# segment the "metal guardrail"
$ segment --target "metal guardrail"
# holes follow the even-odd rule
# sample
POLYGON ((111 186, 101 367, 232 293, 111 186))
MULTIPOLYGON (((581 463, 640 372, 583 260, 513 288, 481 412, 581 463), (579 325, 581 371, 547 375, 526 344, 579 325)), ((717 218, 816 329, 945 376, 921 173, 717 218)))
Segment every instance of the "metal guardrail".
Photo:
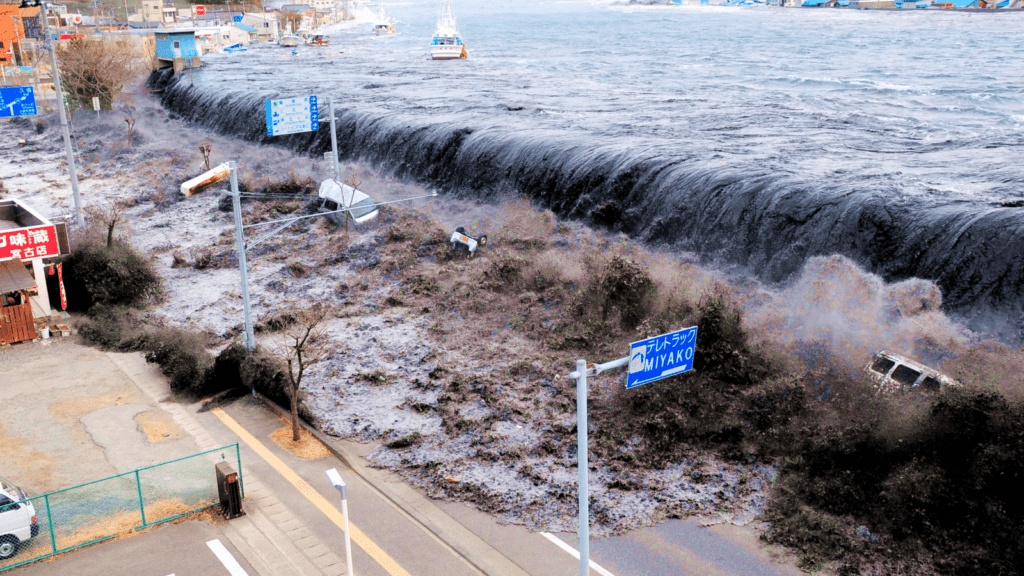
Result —
POLYGON ((30 498, 17 503, 21 507, 30 501, 35 511, 37 535, 30 540, 22 543, 14 556, 0 562, 0 572, 179 518, 220 504, 214 464, 233 456, 243 500, 244 495, 239 444, 230 445, 30 498))

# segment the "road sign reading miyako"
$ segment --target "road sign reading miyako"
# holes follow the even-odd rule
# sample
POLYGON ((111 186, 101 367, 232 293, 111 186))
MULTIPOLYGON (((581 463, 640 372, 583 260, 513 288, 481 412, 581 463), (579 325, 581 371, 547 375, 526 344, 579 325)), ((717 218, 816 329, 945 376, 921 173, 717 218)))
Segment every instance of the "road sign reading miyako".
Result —
POLYGON ((637 342, 631 343, 628 367, 627 389, 691 370, 696 346, 697 327, 691 327, 637 342))
POLYGON ((266 120, 268 136, 273 136, 305 132, 318 130, 319 118, 317 99, 316 94, 307 97, 265 101, 266 120))

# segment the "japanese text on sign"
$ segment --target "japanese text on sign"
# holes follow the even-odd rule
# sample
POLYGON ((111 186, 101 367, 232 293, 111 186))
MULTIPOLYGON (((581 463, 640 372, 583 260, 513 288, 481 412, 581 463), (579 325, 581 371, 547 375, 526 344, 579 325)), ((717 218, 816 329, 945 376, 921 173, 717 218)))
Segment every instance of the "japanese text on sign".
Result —
POLYGON ((59 252, 54 226, 42 226, 38 227, 4 231, 0 231, 0 260, 15 258, 25 260, 57 256, 59 252))
POLYGON ((37 114, 36 103, 34 92, 34 88, 30 86, 20 87, 0 88, 0 117, 5 117, 28 116, 37 114))
POLYGON ((307 97, 265 101, 266 122, 268 136, 273 136, 312 131, 318 131, 319 116, 317 96, 312 95, 307 97))
POLYGON ((696 346, 697 327, 692 327, 645 340, 631 343, 627 389, 691 370, 696 346))

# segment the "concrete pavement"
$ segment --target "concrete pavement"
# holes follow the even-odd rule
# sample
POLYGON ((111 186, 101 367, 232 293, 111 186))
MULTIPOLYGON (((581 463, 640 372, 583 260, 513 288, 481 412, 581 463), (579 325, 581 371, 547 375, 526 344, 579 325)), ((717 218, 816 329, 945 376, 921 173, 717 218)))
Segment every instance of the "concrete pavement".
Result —
POLYGON ((219 542, 243 571, 250 576, 259 574, 224 536, 221 526, 202 521, 195 520, 166 526, 132 537, 85 548, 65 555, 51 561, 41 561, 18 568, 12 573, 18 576, 51 576, 73 574, 77 576, 108 576, 112 574, 122 574, 136 576, 165 576, 172 574, 179 576, 234 576, 211 548, 208 542, 219 542))

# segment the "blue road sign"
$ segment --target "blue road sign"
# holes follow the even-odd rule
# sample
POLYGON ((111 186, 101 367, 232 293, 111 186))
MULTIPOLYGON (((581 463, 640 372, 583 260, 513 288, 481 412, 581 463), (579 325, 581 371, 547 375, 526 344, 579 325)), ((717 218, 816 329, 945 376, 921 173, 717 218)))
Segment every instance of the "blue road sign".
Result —
POLYGON ((273 136, 313 131, 318 131, 319 117, 317 95, 312 95, 307 97, 265 101, 266 122, 268 136, 273 136))
POLYGON ((237 15, 233 17, 233 22, 236 23, 241 23, 243 18, 242 16, 238 15, 237 15))
POLYGON ((629 370, 626 388, 631 388, 691 370, 696 346, 697 327, 691 327, 630 344, 629 370))
POLYGON ((30 86, 26 87, 22 87, 0 88, 0 117, 30 116, 37 114, 36 103, 33 87, 30 86))

